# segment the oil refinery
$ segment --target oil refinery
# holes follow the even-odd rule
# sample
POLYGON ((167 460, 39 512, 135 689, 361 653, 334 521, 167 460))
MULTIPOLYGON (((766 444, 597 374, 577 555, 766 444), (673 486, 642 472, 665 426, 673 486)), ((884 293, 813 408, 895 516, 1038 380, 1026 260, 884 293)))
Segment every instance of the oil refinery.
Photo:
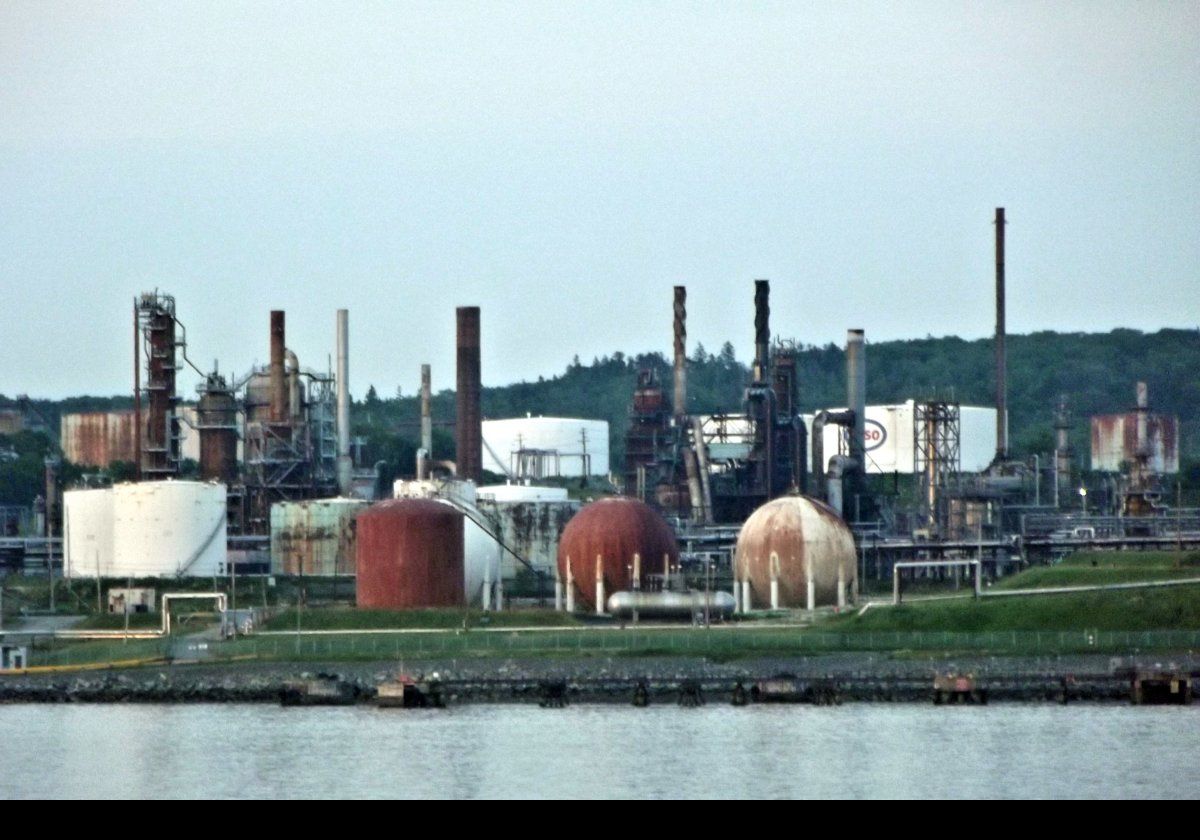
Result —
POLYGON ((264 577, 272 579, 355 579, 357 606, 378 609, 472 606, 495 612, 513 604, 602 616, 690 620, 703 600, 710 618, 761 610, 842 610, 856 601, 865 583, 916 577, 939 581, 960 574, 956 562, 972 563, 989 582, 1081 547, 1144 548, 1200 546, 1200 512, 1170 505, 1169 477, 1180 470, 1178 418, 1152 413, 1145 383, 1130 383, 1133 410, 1090 418, 1091 462, 1104 481, 1087 489, 1074 481, 1067 397, 1055 409, 1053 454, 1019 460, 1010 455, 1007 408, 1004 209, 995 210, 994 403, 962 406, 946 388, 890 404, 872 404, 867 335, 859 328, 846 331, 843 404, 806 411, 797 342, 773 334, 768 280, 746 285, 754 364, 740 404, 701 414, 688 411, 687 289, 676 285, 669 303, 673 345, 672 382, 645 368, 630 381, 627 425, 615 430, 604 420, 549 416, 485 417, 482 400, 481 310, 470 306, 456 309, 454 459, 435 459, 430 366, 421 366, 419 449, 409 471, 387 484, 378 464, 362 463, 351 429, 349 311, 333 312, 333 366, 305 367, 289 342, 284 311, 271 311, 265 321, 269 363, 236 374, 197 367, 189 354, 189 335, 173 296, 158 290, 138 295, 132 306, 133 409, 63 415, 60 454, 71 463, 98 468, 129 461, 134 479, 105 486, 60 487, 57 460, 48 460, 35 534, 5 536, 5 559, 12 568, 85 580, 264 577), (193 401, 178 392, 178 373, 187 366, 201 380, 193 401), (621 463, 610 463, 610 434, 624 443, 621 463), (189 458, 198 465, 194 479, 181 474, 189 458))

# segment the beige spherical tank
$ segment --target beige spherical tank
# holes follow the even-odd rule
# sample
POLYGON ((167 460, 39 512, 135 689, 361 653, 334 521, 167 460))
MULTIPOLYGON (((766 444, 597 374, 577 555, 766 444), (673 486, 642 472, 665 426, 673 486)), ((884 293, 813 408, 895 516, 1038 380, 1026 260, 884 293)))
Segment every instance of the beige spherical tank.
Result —
POLYGON ((738 537, 734 569, 737 581, 750 580, 752 601, 750 608, 767 608, 770 604, 773 565, 778 579, 779 607, 806 607, 808 576, 811 567, 816 605, 837 605, 840 566, 847 599, 852 597, 856 575, 856 552, 852 533, 839 516, 825 503, 803 496, 789 496, 774 500, 758 508, 743 525, 738 537))

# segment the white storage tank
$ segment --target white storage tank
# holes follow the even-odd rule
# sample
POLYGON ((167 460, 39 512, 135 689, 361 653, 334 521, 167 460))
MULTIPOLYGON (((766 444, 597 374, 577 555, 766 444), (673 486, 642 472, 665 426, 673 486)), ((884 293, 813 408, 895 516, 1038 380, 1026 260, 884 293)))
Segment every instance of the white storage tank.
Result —
POLYGON ((528 416, 523 418, 487 420, 482 423, 483 449, 483 468, 491 472, 535 479, 549 477, 581 477, 587 475, 606 475, 609 471, 609 426, 606 421, 570 418, 528 416))
POLYGON ((513 556, 513 551, 546 577, 552 577, 557 556, 558 542, 567 523, 582 506, 580 502, 569 499, 568 491, 564 488, 511 484, 479 487, 477 505, 495 526, 497 535, 511 551, 502 551, 501 572, 506 582, 528 574, 526 566, 513 556))
POLYGON ((224 484, 169 480, 123 484, 114 487, 113 552, 112 575, 120 577, 169 576, 212 576, 224 573, 226 556, 226 489, 224 484))
POLYGON ((491 581, 494 586, 499 581, 502 549, 496 538, 495 527, 476 505, 476 487, 472 482, 451 480, 397 480, 393 488, 394 498, 426 498, 440 501, 464 513, 464 593, 467 605, 476 606, 483 604, 484 581, 491 581))
POLYGON ((75 490, 64 493, 65 527, 69 530, 64 557, 65 573, 73 577, 205 577, 226 573, 226 489, 224 484, 169 480, 122 484, 99 490, 75 490))
MULTIPOLYGON (((868 474, 912 474, 916 467, 915 426, 916 403, 913 399, 901 404, 866 406, 865 442, 868 474)), ((989 466, 995 454, 996 408, 960 405, 960 468, 962 472, 974 473, 981 472, 989 466)), ((841 426, 829 424, 824 427, 824 450, 826 458, 848 451, 848 446, 842 439, 846 430, 841 426)), ((807 413, 803 418, 811 438, 813 415, 807 413)), ((835 408, 830 411, 840 411, 845 409, 835 408)))
POLYGON ((84 577, 89 578, 109 576, 113 561, 113 493, 111 488, 68 490, 63 495, 64 575, 68 577, 84 577))

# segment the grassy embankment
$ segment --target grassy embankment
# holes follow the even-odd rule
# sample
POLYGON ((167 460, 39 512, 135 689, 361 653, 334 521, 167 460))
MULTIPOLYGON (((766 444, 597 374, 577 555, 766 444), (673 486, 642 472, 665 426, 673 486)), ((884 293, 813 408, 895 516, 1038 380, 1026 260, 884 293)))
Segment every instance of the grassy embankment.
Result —
MULTIPOLYGON (((821 625, 824 630, 839 632, 924 632, 981 633, 1015 631, 1065 631, 1090 629, 1113 631, 1200 630, 1200 585, 1152 589, 1107 591, 934 601, 911 601, 900 606, 875 608, 862 615, 839 616, 821 625)), ((1054 566, 1033 568, 998 582, 993 591, 1103 585, 1200 577, 1200 552, 1079 552, 1054 566)))
MULTIPOLYGON (((864 613, 835 616, 803 629, 762 621, 712 631, 696 628, 631 628, 598 632, 576 618, 541 610, 521 610, 489 615, 473 610, 376 611, 334 607, 304 609, 299 616, 301 629, 335 631, 328 635, 286 635, 296 628, 296 613, 285 610, 261 629, 281 630, 285 635, 257 636, 213 645, 215 657, 316 661, 415 658, 557 656, 702 656, 718 659, 771 655, 804 655, 845 651, 912 652, 964 651, 1026 655, 1083 652, 1119 653, 1134 650, 1167 650, 1200 647, 1200 585, 1155 589, 910 602, 899 607, 879 606, 864 613), (367 634, 336 633, 361 629, 398 631, 367 634), (531 633, 506 628, 538 627, 531 633), (430 633, 404 633, 413 629, 429 629, 430 633)), ((1054 567, 1032 569, 996 584, 998 590, 1103 584, 1200 576, 1200 553, 1079 554, 1054 567)), ((169 652, 168 639, 143 643, 100 642, 53 644, 36 658, 47 663, 81 662, 169 652)))

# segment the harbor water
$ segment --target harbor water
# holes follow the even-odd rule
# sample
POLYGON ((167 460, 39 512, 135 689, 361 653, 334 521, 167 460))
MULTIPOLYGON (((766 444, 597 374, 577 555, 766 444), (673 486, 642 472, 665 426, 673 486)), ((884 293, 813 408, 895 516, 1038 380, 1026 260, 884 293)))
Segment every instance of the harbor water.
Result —
POLYGON ((267 705, 0 705, 0 798, 224 798, 231 797, 565 798, 803 798, 1194 797, 1200 794, 1194 759, 1200 752, 1200 709, 1079 704, 1070 706, 1011 704, 974 707, 854 704, 837 707, 788 706, 736 708, 715 703, 699 708, 580 705, 551 710, 529 705, 475 705, 428 711, 384 711, 366 707, 285 709, 267 705))

